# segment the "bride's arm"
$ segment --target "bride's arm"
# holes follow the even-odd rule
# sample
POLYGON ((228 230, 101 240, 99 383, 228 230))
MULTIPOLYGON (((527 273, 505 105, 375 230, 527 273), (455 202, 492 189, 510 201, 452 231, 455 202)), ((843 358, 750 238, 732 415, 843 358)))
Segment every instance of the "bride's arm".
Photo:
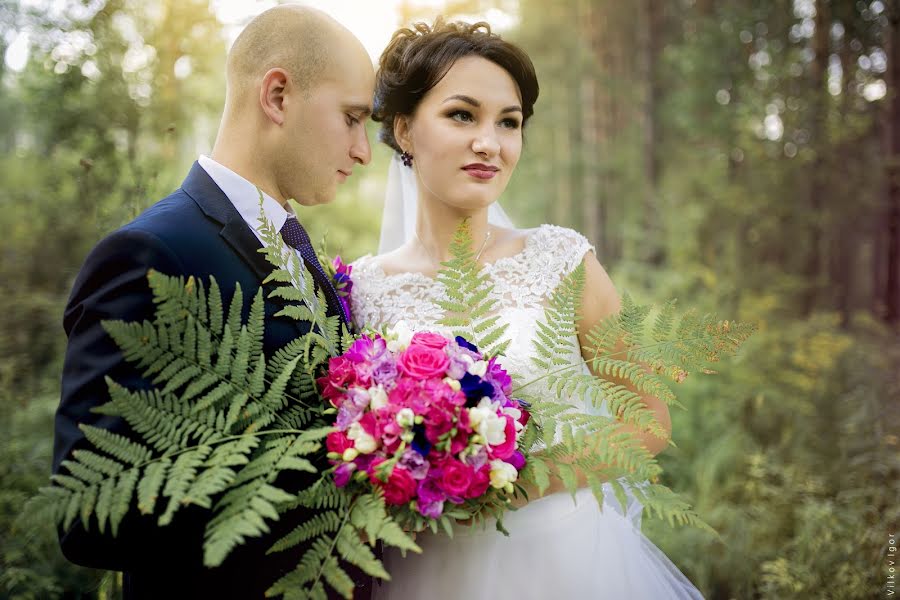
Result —
MULTIPOLYGON (((578 336, 584 360, 592 359, 591 353, 585 349, 588 332, 608 316, 618 313, 621 307, 620 299, 605 269, 601 266, 593 252, 587 252, 584 259, 586 281, 582 301, 582 319, 577 323, 578 336)), ((656 420, 666 433, 666 438, 662 439, 631 424, 622 424, 623 430, 630 432, 643 442, 644 446, 655 456, 666 448, 671 434, 671 421, 667 403, 654 396, 642 393, 626 379, 612 376, 604 377, 640 394, 646 406, 654 412, 656 420)), ((619 339, 615 352, 624 351, 626 346, 619 339)), ((649 371, 649 366, 645 366, 649 371)))

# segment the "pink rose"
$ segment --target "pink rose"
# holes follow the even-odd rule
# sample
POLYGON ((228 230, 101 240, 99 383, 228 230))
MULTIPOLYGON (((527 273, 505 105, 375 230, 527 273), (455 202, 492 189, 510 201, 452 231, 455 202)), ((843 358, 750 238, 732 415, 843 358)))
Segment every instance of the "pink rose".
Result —
POLYGON ((344 357, 340 356, 329 359, 328 374, 316 380, 322 391, 322 395, 331 402, 332 405, 337 407, 340 403, 336 401, 343 395, 344 391, 357 382, 357 375, 353 364, 344 357))
POLYGON ((392 471, 387 482, 381 482, 374 474, 370 474, 370 480, 373 484, 381 486, 384 490, 385 502, 391 505, 401 505, 407 503, 412 499, 416 492, 418 484, 406 468, 395 466, 392 471))
POLYGON ((420 332, 413 335, 411 339, 410 345, 419 345, 435 349, 441 350, 447 346, 449 342, 446 338, 439 334, 430 332, 420 332))
POLYGON ((441 485, 448 495, 458 497, 463 497, 471 485, 474 475, 474 471, 471 467, 453 458, 448 458, 443 464, 441 480, 441 485))
POLYGON ((485 464, 480 469, 475 470, 469 486, 465 494, 465 498, 479 498, 485 494, 490 484, 490 467, 485 464))
POLYGON ((505 460, 512 456, 516 449, 517 442, 516 435, 515 421, 511 416, 506 416, 505 436, 506 438, 502 443, 489 447, 489 454, 494 458, 505 460))
POLYGON ((446 372, 449 363, 449 359, 445 351, 420 345, 411 345, 401 354, 398 360, 398 366, 401 371, 413 378, 422 380, 434 377, 442 377, 446 372))
POLYGON ((326 438, 326 445, 328 452, 333 452, 341 454, 347 449, 353 447, 353 442, 348 438, 344 432, 335 431, 328 434, 326 438))

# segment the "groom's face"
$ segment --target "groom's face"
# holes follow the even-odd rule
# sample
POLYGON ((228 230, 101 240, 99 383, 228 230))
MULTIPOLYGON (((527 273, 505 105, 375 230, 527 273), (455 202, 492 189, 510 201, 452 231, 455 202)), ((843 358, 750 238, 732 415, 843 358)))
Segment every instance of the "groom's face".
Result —
POLYGON ((337 186, 347 180, 358 166, 368 164, 371 154, 365 123, 370 115, 374 84, 374 69, 367 54, 360 55, 356 48, 340 49, 324 77, 296 102, 286 121, 284 145, 284 165, 279 171, 288 195, 304 206, 328 203, 334 199, 337 186))

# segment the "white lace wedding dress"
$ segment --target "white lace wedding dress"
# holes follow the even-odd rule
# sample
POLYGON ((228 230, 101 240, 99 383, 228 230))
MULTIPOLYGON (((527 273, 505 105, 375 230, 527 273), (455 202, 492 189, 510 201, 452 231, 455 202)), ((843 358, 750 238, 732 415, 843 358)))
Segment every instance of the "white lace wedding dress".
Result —
MULTIPOLYGON (((602 513, 591 491, 583 488, 576 494, 577 504, 567 492, 539 498, 503 518, 509 537, 497 532, 490 524, 485 528, 457 527, 452 539, 445 535, 421 534, 416 538, 424 553, 404 556, 387 549, 383 561, 393 581, 375 585, 374 598, 403 600, 486 599, 533 600, 584 598, 655 600, 666 598, 688 599, 703 598, 697 590, 659 549, 640 532, 642 506, 633 497, 625 507, 618 503, 609 484, 602 513)), ((542 318, 547 300, 563 276, 573 271, 592 247, 581 234, 557 226, 545 225, 530 231, 522 252, 484 266, 494 283, 494 290, 511 344, 501 363, 525 382, 541 375, 530 362, 537 320, 542 318)), ((413 331, 442 329, 436 324, 443 314, 434 301, 444 293, 442 285, 420 273, 385 274, 374 256, 364 256, 353 264, 352 313, 357 326, 379 327, 405 321, 413 331)), ((571 361, 580 362, 577 340, 572 340, 571 361)), ((572 397, 573 407, 584 410, 583 401, 572 397)))

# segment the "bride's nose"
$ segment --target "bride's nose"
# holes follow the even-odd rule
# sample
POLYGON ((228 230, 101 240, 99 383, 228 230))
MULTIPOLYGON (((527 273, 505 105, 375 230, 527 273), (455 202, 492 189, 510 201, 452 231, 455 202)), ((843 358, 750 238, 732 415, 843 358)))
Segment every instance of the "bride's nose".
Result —
POLYGON ((490 131, 482 131, 473 139, 472 146, 472 150, 478 154, 488 156, 493 156, 500 152, 500 143, 495 131, 494 132, 492 127, 490 131))

